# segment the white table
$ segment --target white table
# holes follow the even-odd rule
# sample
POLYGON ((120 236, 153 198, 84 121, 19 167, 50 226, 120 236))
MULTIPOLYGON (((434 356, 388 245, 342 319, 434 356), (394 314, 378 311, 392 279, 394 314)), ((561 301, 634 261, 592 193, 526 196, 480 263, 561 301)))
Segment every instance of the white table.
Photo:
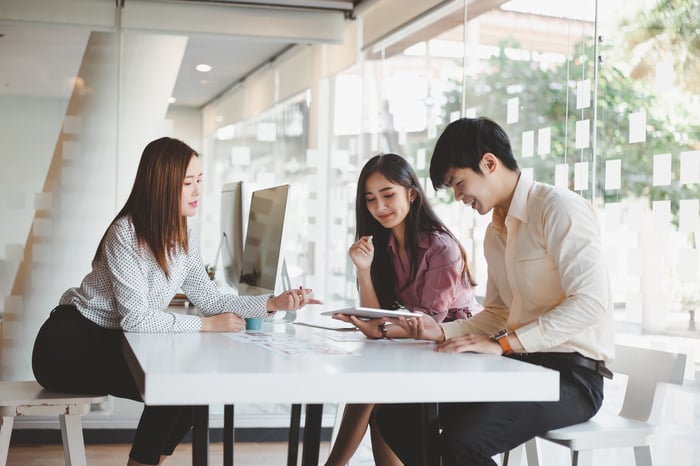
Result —
MULTIPOLYGON (((239 341, 229 335, 213 333, 171 334, 127 333, 124 351, 145 403, 151 405, 197 405, 205 407, 211 404, 268 403, 311 404, 317 406, 323 403, 386 403, 500 401, 550 401, 559 399, 559 372, 497 356, 465 353, 459 354, 436 353, 432 349, 432 343, 415 341, 364 340, 357 332, 337 332, 274 321, 267 322, 264 331, 286 333, 302 345, 351 352, 347 354, 325 354, 321 351, 299 354, 286 354, 254 343, 239 341), (353 338, 358 341, 335 341, 339 338, 353 338)), ((207 443, 206 433, 200 432, 207 419, 197 419, 193 439, 193 456, 195 448, 207 443)), ((206 452, 193 464, 207 464, 206 452)))

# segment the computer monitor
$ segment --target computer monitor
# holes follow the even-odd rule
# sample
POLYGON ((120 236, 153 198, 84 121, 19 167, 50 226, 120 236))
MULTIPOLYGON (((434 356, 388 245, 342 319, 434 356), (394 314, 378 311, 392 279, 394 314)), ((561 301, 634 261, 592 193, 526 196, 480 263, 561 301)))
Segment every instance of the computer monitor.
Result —
POLYGON ((221 258, 222 270, 221 278, 227 287, 237 290, 242 269, 243 245, 243 204, 242 181, 235 181, 223 185, 221 192, 221 235, 218 254, 221 258))
POLYGON ((280 260, 284 225, 288 196, 289 184, 254 191, 251 199, 239 286, 239 295, 257 295, 271 293, 275 293, 276 284, 280 269, 280 260))

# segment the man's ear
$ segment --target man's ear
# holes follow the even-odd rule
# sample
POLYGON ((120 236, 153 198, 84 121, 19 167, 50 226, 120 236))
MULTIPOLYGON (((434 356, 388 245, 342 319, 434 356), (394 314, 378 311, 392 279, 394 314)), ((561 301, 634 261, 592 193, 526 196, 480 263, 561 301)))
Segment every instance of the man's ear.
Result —
POLYGON ((493 153, 487 152, 482 156, 482 170, 492 173, 498 165, 499 161, 497 157, 493 153))

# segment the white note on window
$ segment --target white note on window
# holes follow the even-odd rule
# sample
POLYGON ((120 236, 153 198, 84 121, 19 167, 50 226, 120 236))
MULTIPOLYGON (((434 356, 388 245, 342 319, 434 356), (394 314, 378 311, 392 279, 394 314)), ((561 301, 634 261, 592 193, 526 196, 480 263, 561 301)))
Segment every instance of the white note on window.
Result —
POLYGON ((653 161, 652 184, 655 186, 667 186, 671 184, 672 164, 672 154, 669 153, 665 154, 658 154, 654 156, 653 161))
POLYGON ((568 180, 569 168, 568 164, 557 164, 555 167, 555 186, 566 189, 568 189, 568 180))
POLYGON ((577 82, 577 89, 576 93, 577 99, 576 108, 579 109, 589 108, 591 100, 591 84, 590 80, 582 80, 577 82))
POLYGON ((507 124, 517 123, 519 119, 519 97, 515 97, 507 100, 507 124))
POLYGON ((675 78, 672 59, 660 60, 656 65, 655 74, 655 90, 658 92, 664 92, 673 88, 673 83, 675 78))
POLYGON ((551 151, 551 129, 552 128, 548 127, 538 129, 538 140, 537 144, 538 148, 538 155, 544 159, 551 151))
POLYGON ((667 229, 671 224, 672 219, 671 208, 671 200, 662 200, 658 201, 652 201, 652 210, 654 221, 654 223, 658 230, 663 230, 667 229))
POLYGON ((646 141, 646 111, 640 111, 638 112, 634 112, 629 114, 629 143, 637 143, 646 141))
POLYGON ((700 151, 685 151, 680 153, 680 184, 689 184, 698 183, 700 180, 700 151))
POLYGON ((526 168, 521 169, 521 177, 524 179, 530 180, 534 180, 534 169, 530 167, 526 168))
POLYGON ((521 156, 524 158, 528 158, 533 157, 534 153, 534 131, 524 131, 522 134, 522 149, 521 156))
POLYGON ((700 225, 698 211, 700 207, 700 201, 697 199, 681 199, 679 207, 679 232, 692 232, 697 231, 700 225))
POLYGON ((619 190, 621 187, 621 159, 615 159, 606 161, 605 176, 605 190, 619 190))
POLYGON ((575 145, 575 149, 581 149, 588 148, 590 143, 590 120, 584 119, 576 122, 575 145))
POLYGON ((416 162, 415 169, 418 170, 424 170, 426 167, 426 149, 424 148, 418 148, 416 154, 416 162))
POLYGON ((577 162, 574 167, 574 190, 583 190, 588 189, 588 183, 589 185, 588 176, 588 162, 577 162))

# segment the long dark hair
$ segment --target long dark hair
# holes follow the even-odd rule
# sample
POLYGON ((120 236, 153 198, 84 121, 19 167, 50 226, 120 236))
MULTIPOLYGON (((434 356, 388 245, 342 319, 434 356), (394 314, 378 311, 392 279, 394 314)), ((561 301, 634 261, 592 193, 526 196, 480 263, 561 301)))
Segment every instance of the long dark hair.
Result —
MULTIPOLYGON (((193 149, 180 140, 168 137, 163 137, 150 142, 143 151, 131 192, 125 204, 113 220, 110 226, 122 217, 129 216, 133 224, 139 246, 148 249, 165 274, 169 276, 168 260, 179 247, 188 253, 187 221, 180 211, 182 188, 188 166, 192 158, 198 155, 193 149)), ((100 257, 106 234, 104 234, 97 249, 93 261, 100 257)))
POLYGON ((459 242, 434 212, 411 165, 401 156, 391 153, 377 155, 368 160, 361 171, 357 185, 356 202, 356 240, 368 235, 372 235, 375 252, 371 268, 371 277, 381 308, 394 309, 399 306, 397 298, 397 276, 388 256, 388 247, 391 231, 385 228, 372 216, 367 207, 365 192, 367 179, 374 173, 381 173, 388 181, 414 191, 415 195, 405 221, 405 246, 411 261, 411 267, 406 287, 416 279, 418 265, 417 261, 419 240, 422 233, 434 231, 444 232, 454 239, 460 249, 464 266, 462 272, 464 283, 474 287, 475 283, 468 269, 466 253, 459 242))

